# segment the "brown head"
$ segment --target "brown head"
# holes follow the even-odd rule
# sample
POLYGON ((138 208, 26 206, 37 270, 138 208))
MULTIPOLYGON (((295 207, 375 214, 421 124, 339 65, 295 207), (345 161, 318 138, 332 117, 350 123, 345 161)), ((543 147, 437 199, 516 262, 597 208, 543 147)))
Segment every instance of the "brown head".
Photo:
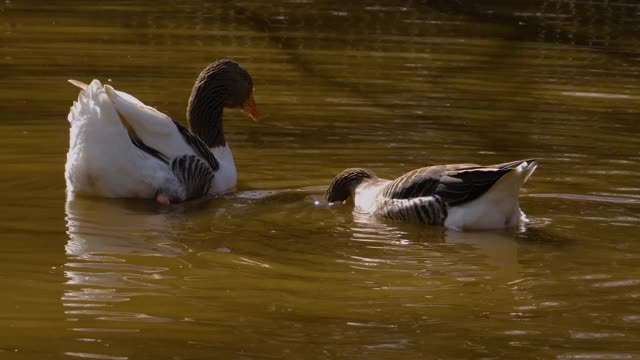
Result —
POLYGON ((258 119, 258 114, 253 96, 253 81, 249 73, 237 63, 231 60, 223 59, 209 65, 201 72, 194 85, 189 101, 187 111, 187 117, 190 127, 194 133, 207 143, 210 147, 224 145, 225 141, 222 126, 222 116, 223 108, 240 108, 254 120, 258 119))
POLYGON ((329 203, 345 201, 354 194, 356 187, 361 184, 364 180, 371 179, 376 179, 377 177, 372 171, 361 168, 351 168, 343 171, 336 176, 331 183, 325 193, 325 198, 329 203))

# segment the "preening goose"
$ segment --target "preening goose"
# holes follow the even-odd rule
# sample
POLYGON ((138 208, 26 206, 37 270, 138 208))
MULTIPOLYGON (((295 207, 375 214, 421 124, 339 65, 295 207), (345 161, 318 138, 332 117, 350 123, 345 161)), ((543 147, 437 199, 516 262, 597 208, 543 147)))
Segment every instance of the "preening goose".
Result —
POLYGON ((538 166, 535 160, 520 160, 512 162, 486 166, 471 164, 439 165, 417 169, 407 173, 392 181, 379 178, 370 170, 358 168, 346 169, 333 179, 325 194, 327 201, 331 203, 346 201, 350 196, 354 201, 354 211, 401 221, 439 225, 458 230, 471 229, 491 229, 515 227, 524 215, 519 207, 518 195, 521 187, 538 166))
POLYGON ((71 108, 68 119, 71 125, 70 142, 65 171, 67 190, 71 193, 116 198, 154 198, 160 203, 168 204, 228 191, 235 187, 237 175, 232 153, 226 141, 222 124, 223 108, 240 108, 256 121, 258 115, 253 95, 253 82, 249 73, 238 64, 230 60, 221 60, 207 66, 200 74, 192 90, 187 109, 188 129, 161 112, 144 104, 132 96, 94 79, 89 85, 73 80, 69 81, 81 89, 78 99, 71 108))

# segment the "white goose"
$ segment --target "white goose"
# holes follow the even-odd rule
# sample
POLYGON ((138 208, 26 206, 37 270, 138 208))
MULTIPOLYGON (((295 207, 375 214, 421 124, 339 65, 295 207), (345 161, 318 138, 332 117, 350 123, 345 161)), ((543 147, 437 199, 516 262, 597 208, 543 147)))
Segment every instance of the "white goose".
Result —
POLYGON ((493 229, 514 227, 525 217, 520 209, 518 196, 521 187, 538 166, 535 160, 520 160, 512 162, 486 166, 471 164, 439 165, 417 169, 407 173, 392 181, 379 178, 370 170, 358 168, 347 169, 336 176, 325 193, 328 203, 343 202, 350 197, 354 199, 354 211, 400 221, 440 225, 459 230, 470 229, 493 229))
POLYGON ((159 203, 168 204, 225 192, 235 188, 237 176, 233 156, 225 138, 222 123, 223 108, 242 108, 252 119, 257 120, 258 115, 253 97, 253 82, 249 73, 238 64, 230 60, 221 60, 207 66, 197 78, 190 97, 187 111, 188 129, 157 110, 144 104, 132 96, 94 80, 89 85, 73 80, 69 81, 82 89, 68 116, 71 125, 70 142, 65 171, 68 193, 117 198, 155 198, 159 203))

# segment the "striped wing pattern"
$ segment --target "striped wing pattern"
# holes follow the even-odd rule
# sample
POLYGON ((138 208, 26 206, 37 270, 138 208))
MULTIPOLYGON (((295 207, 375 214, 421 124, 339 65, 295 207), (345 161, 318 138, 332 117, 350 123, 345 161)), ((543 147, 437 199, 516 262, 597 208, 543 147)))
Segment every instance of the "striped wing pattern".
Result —
POLYGON ((179 157, 172 159, 171 164, 172 171, 185 188, 186 200, 204 197, 208 194, 212 181, 214 177, 214 173, 209 164, 196 155, 184 155, 179 157))
POLYGON ((401 199, 408 199, 425 196, 429 196, 433 195, 439 185, 440 179, 446 171, 445 166, 435 166, 417 169, 409 172, 399 177, 387 185, 383 190, 382 194, 384 198, 401 199))
POLYGON ((204 141, 203 142, 200 138, 193 134, 187 128, 175 121, 174 122, 175 125, 185 141, 190 145, 199 156, 207 162, 213 171, 217 171, 219 168, 219 163, 204 141))
POLYGON ((415 198, 411 199, 385 199, 381 201, 377 212, 380 216, 395 220, 406 222, 427 224, 434 225, 439 225, 443 224, 447 216, 447 207, 440 197, 436 195, 415 198))
POLYGON ((132 142, 136 147, 155 158, 170 166, 171 170, 179 181, 184 187, 186 198, 180 200, 186 200, 198 198, 206 196, 208 193, 215 175, 215 171, 219 170, 219 163, 213 154, 202 140, 193 134, 185 127, 174 121, 176 127, 187 144, 192 147, 197 155, 185 155, 179 156, 170 160, 166 155, 154 148, 149 146, 143 142, 129 130, 129 136, 132 142))
POLYGON ((382 192, 379 214, 385 217, 401 221, 433 224, 442 224, 447 217, 447 208, 470 202, 480 197, 486 192, 504 175, 528 159, 489 166, 482 166, 471 164, 444 165, 421 168, 407 173, 388 184, 382 192))

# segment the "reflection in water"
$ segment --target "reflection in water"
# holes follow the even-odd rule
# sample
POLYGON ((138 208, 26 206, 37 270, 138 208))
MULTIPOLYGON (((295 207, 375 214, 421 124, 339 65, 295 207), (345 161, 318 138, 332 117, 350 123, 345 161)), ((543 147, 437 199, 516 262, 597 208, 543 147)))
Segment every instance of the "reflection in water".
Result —
POLYGON ((452 244, 468 244, 472 245, 474 249, 486 257, 486 263, 495 269, 495 276, 504 279, 513 280, 521 277, 521 267, 518 260, 518 245, 515 240, 516 234, 514 231, 486 231, 462 232, 449 229, 446 232, 446 242, 452 244))
MULTIPOLYGON (((169 226, 170 219, 166 214, 141 212, 124 206, 127 202, 104 199, 90 199, 78 197, 67 199, 65 208, 69 239, 65 251, 70 258, 89 261, 105 261, 120 262, 125 261, 107 254, 162 256, 176 256, 185 252, 171 240, 175 239, 169 226)), ((131 201, 130 205, 144 206, 131 201)))
MULTIPOLYGON (((166 280, 174 278, 166 274, 170 269, 160 261, 148 260, 157 257, 172 259, 183 254, 189 249, 175 242, 175 236, 171 228, 171 219, 167 214, 145 212, 135 208, 141 204, 110 200, 77 198, 70 198, 66 202, 66 214, 68 241, 65 247, 67 259, 65 265, 66 288, 62 300, 67 320, 71 322, 72 330, 81 333, 80 337, 85 343, 90 336, 99 337, 98 333, 138 331, 137 326, 121 325, 125 323, 165 322, 174 320, 138 312, 144 308, 135 308, 136 312, 117 311, 112 308, 116 303, 127 302, 136 297, 145 296, 166 296, 166 280), (96 324, 95 320, 108 321, 96 324), (91 326, 82 325, 86 320, 91 326)), ((69 355, 83 357, 108 356, 103 354, 69 353, 69 355)))
POLYGON ((340 1, 165 2, 154 4, 133 0, 104 7, 94 1, 55 2, 34 0, 1 4, 4 34, 1 112, 4 216, 4 260, 0 272, 16 284, 1 307, 3 323, 22 333, 0 338, 0 350, 19 348, 24 358, 60 357, 111 358, 280 358, 418 359, 435 358, 511 358, 526 354, 533 358, 634 358, 639 332, 638 211, 638 129, 640 5, 627 1, 542 0, 538 1, 340 1), (67 229, 62 221, 64 149, 68 146, 68 127, 63 114, 77 94, 63 79, 109 79, 182 121, 194 71, 219 56, 242 60, 260 82, 259 101, 266 115, 264 123, 248 124, 233 112, 225 128, 234 147, 241 189, 265 189, 226 198, 201 212, 172 210, 168 214, 133 202, 77 199, 67 203, 67 229), (431 164, 465 162, 491 163, 534 155, 542 164, 521 200, 532 220, 524 233, 464 232, 358 220, 345 211, 310 205, 319 193, 277 193, 282 189, 327 185, 336 172, 351 166, 374 166, 384 175, 431 164), (39 318, 60 303, 60 280, 42 269, 60 269, 61 238, 67 242, 63 301, 66 321, 39 318))
MULTIPOLYGON (((503 279, 517 279, 520 275, 520 266, 518 262, 518 246, 515 240, 517 234, 515 230, 507 231, 469 231, 463 232, 444 228, 440 226, 430 226, 396 223, 386 220, 378 219, 369 215, 353 212, 355 226, 352 229, 352 241, 371 242, 373 247, 395 250, 415 250, 416 245, 423 247, 425 243, 430 244, 464 244, 471 245, 470 252, 480 254, 485 258, 486 264, 496 269, 493 276, 503 279)), ((522 224, 518 231, 524 231, 522 224)), ((426 253, 426 257, 434 255, 426 253)))

